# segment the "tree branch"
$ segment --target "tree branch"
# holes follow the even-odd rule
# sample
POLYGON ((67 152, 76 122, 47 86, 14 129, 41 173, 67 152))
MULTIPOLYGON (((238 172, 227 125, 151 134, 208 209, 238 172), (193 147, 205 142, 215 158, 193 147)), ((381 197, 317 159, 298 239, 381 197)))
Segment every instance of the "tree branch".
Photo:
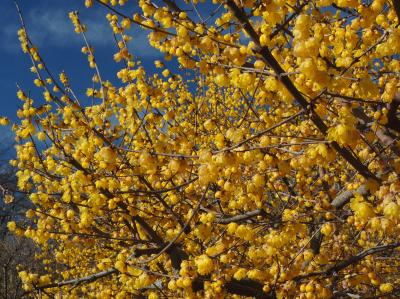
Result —
POLYGON ((271 39, 272 39, 282 30, 286 30, 284 31, 292 37, 293 37, 293 35, 289 30, 288 32, 285 26, 287 25, 299 14, 306 4, 308 4, 308 1, 304 1, 297 9, 296 7, 296 11, 292 14, 282 23, 277 25, 275 29, 272 32, 269 37, 271 39))
POLYGON ((392 249, 394 249, 400 246, 400 242, 395 242, 395 243, 384 245, 379 246, 367 249, 354 256, 352 256, 346 260, 340 262, 330 267, 325 271, 325 275, 330 275, 343 269, 353 264, 357 263, 367 256, 381 252, 392 249))
POLYGON ((355 196, 355 194, 366 195, 368 192, 368 187, 365 185, 361 185, 360 187, 355 190, 347 190, 337 195, 331 203, 331 205, 337 209, 340 209, 349 202, 351 198, 355 196))
POLYGON ((69 285, 78 285, 82 283, 90 283, 96 280, 113 274, 118 272, 115 268, 111 268, 104 271, 93 274, 83 277, 64 281, 56 283, 54 283, 36 287, 37 290, 42 290, 55 287, 59 287, 69 285))
POLYGON ((398 23, 400 26, 400 1, 398 0, 392 0, 392 2, 393 6, 398 18, 398 23))
MULTIPOLYGON (((389 146, 393 153, 400 157, 400 149, 396 146, 395 140, 390 132, 387 128, 396 127, 396 121, 399 122, 397 118, 395 113, 400 102, 400 93, 398 93, 399 98, 394 98, 392 103, 389 104, 388 119, 388 124, 384 127, 378 126, 375 133, 378 138, 385 146, 389 146)), ((353 113, 357 118, 360 124, 365 125, 369 123, 373 122, 373 120, 365 114, 366 113, 360 107, 352 109, 353 113)), ((400 129, 400 124, 397 124, 399 127, 400 129)))
POLYGON ((260 283, 253 280, 247 279, 239 280, 233 279, 224 285, 228 293, 240 295, 248 297, 253 297, 257 299, 275 299, 277 298, 274 290, 266 294, 263 290, 263 285, 260 283))
POLYGON ((175 243, 184 232, 189 225, 191 221, 197 213, 201 205, 201 204, 206 197, 207 191, 209 190, 209 186, 208 184, 204 191, 202 196, 197 204, 196 208, 193 211, 191 216, 190 217, 176 236, 166 245, 158 252, 153 256, 143 261, 138 261, 138 263, 142 264, 146 264, 154 260, 158 257, 165 252, 170 253, 172 259, 171 249, 172 250, 177 248, 177 247, 175 243))
POLYGON ((396 242, 391 244, 378 246, 371 248, 365 250, 356 255, 352 256, 345 260, 339 262, 327 268, 326 270, 314 272, 303 275, 298 276, 292 279, 295 281, 300 281, 304 279, 321 275, 325 276, 329 276, 342 270, 346 268, 351 265, 356 264, 366 257, 370 255, 382 252, 400 247, 400 242, 396 242))
MULTIPOLYGON (((387 116, 388 118, 388 122, 385 127, 387 127, 399 133, 400 133, 400 120, 398 119, 396 114, 398 109, 400 105, 400 92, 398 92, 395 96, 390 104, 388 104, 388 112, 387 116)), ((400 7, 400 2, 398 1, 394 1, 397 2, 400 7)))
MULTIPOLYGON (((366 195, 368 192, 368 187, 365 185, 361 185, 358 189, 354 190, 347 190, 343 192, 338 195, 332 200, 331 204, 334 208, 338 210, 342 208, 349 202, 351 198, 355 196, 355 194, 366 195)), ((315 229, 319 230, 317 232, 313 233, 313 236, 310 242, 310 247, 314 254, 318 254, 320 252, 320 248, 322 244, 323 236, 323 235, 320 230, 319 226, 315 229)))
POLYGON ((252 211, 246 213, 230 217, 224 218, 217 218, 215 222, 219 224, 228 224, 232 222, 238 222, 243 221, 262 215, 266 215, 266 212, 263 210, 260 209, 252 211))
MULTIPOLYGON (((278 62, 267 47, 260 45, 259 36, 249 21, 243 10, 237 6, 233 0, 226 0, 227 5, 241 24, 258 48, 259 53, 267 63, 276 73, 280 81, 286 88, 294 98, 297 103, 305 110, 310 110, 310 117, 314 124, 324 136, 327 134, 328 127, 326 125, 316 112, 309 106, 311 105, 303 96, 287 76, 280 76, 284 71, 278 62)), ((368 167, 362 164, 361 161, 348 150, 346 148, 342 148, 337 142, 332 142, 331 145, 346 161, 364 177, 368 179, 373 179, 379 182, 380 181, 374 174, 369 171, 368 167)))

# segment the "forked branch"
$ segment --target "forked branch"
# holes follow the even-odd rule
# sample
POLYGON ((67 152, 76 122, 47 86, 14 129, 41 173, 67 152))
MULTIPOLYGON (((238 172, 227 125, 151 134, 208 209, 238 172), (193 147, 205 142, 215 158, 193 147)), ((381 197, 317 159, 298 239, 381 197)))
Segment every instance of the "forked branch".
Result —
MULTIPOLYGON (((235 16, 256 45, 259 53, 270 67, 274 70, 282 84, 283 84, 293 97, 298 104, 305 110, 310 110, 310 118, 314 124, 324 136, 327 134, 328 128, 327 126, 316 112, 312 109, 311 105, 294 85, 292 81, 286 76, 280 76, 284 71, 278 62, 267 47, 261 45, 259 35, 254 29, 243 10, 237 6, 233 0, 227 0, 226 3, 235 16)), ((380 181, 362 162, 347 149, 340 146, 337 142, 333 141, 331 145, 346 161, 364 177, 368 179, 373 179, 377 181, 380 181)))

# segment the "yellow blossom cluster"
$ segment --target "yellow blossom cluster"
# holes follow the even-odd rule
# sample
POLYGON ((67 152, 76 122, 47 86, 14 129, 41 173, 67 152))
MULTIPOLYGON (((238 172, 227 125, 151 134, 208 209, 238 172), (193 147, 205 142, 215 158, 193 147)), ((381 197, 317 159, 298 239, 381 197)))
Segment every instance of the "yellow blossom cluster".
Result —
POLYGON ((303 1, 289 0, 161 1, 85 0, 86 7, 103 6, 109 11, 106 17, 115 36, 116 51, 113 57, 119 68, 114 85, 96 63, 94 50, 85 34, 87 29, 76 11, 69 14, 76 32, 82 36, 83 52, 93 73, 93 84, 85 91, 77 93, 64 72, 54 78, 23 27, 18 33, 23 51, 32 57, 33 82, 43 93, 43 101, 37 101, 20 89, 16 95, 22 103, 16 115, 21 119, 15 126, 17 157, 10 163, 17 168, 18 188, 28 194, 33 206, 26 214, 33 224, 10 222, 7 227, 16 234, 30 238, 42 248, 41 258, 51 262, 44 275, 24 270, 19 275, 27 291, 63 298, 128 298, 144 296, 148 298, 336 298, 348 294, 358 298, 400 296, 398 270, 399 264, 400 202, 400 133, 399 36, 400 8, 396 1, 330 0, 303 1), (136 53, 130 53, 129 42, 136 42, 132 27, 147 31, 150 45, 163 55, 154 62, 155 69, 146 70, 136 53))

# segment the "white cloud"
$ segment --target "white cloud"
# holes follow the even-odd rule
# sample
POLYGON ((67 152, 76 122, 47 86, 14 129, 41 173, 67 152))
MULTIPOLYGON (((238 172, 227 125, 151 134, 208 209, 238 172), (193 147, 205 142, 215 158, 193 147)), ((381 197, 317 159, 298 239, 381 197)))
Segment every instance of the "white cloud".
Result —
MULTIPOLYGON (((46 10, 36 8, 26 12, 25 20, 29 36, 34 44, 39 46, 39 48, 50 47, 55 48, 60 47, 64 48, 69 47, 79 47, 84 45, 84 41, 82 37, 74 32, 74 28, 68 16, 68 11, 60 8, 49 8, 46 10)), ((86 25, 88 29, 86 34, 91 45, 95 47, 102 47, 106 46, 115 49, 113 34, 108 22, 105 18, 105 10, 91 10, 81 16, 82 23, 86 25)), ((155 58, 163 56, 160 52, 149 45, 147 36, 150 31, 133 26, 130 32, 132 39, 128 46, 130 51, 137 57, 142 58, 155 58)), ((14 52, 20 48, 17 36, 18 24, 9 24, 0 27, 0 31, 3 41, 0 47, 9 52, 14 52)))
MULTIPOLYGON (((74 27, 69 19, 67 11, 59 8, 43 10, 41 9, 34 9, 28 12, 25 18, 28 33, 33 43, 41 47, 67 47, 72 46, 74 47, 84 45, 83 37, 74 32, 74 27)), ((85 19, 83 21, 88 27, 87 35, 90 43, 95 47, 109 45, 113 43, 112 31, 107 21, 105 20, 104 15, 100 15, 96 13, 85 19)), ((7 51, 12 52, 19 48, 19 43, 17 37, 17 31, 20 25, 11 23, 1 27, 0 30, 3 40, 1 47, 7 51)))
POLYGON ((8 24, 6 25, 1 27, 0 31, 2 39, 2 44, 1 42, 0 47, 4 50, 8 52, 13 52, 21 47, 19 47, 19 42, 17 36, 18 26, 15 24, 8 24))
MULTIPOLYGON (((29 26, 28 31, 35 43, 42 45, 59 47, 82 45, 83 41, 82 37, 74 32, 74 28, 70 20, 66 11, 62 9, 56 9, 44 11, 38 9, 30 10, 28 22, 29 26)), ((95 15, 88 19, 83 18, 83 23, 87 25, 88 29, 87 35, 90 43, 94 46, 100 46, 108 44, 112 41, 112 32, 108 24, 104 18, 95 15)))
POLYGON ((147 37, 150 31, 135 27, 129 31, 133 39, 129 42, 128 47, 130 51, 135 57, 142 58, 155 58, 162 57, 162 53, 158 50, 154 48, 149 44, 148 37, 147 37))

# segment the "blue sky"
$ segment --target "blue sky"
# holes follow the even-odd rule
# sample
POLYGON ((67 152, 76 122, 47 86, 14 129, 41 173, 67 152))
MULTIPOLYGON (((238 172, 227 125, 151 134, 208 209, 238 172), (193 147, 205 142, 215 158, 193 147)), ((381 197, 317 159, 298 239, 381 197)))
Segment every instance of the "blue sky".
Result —
MULTIPOLYGON (((87 87, 92 87, 91 78, 94 72, 87 66, 87 57, 81 53, 81 48, 84 44, 81 36, 76 34, 68 17, 68 11, 79 10, 81 19, 88 27, 87 34, 91 43, 95 49, 95 56, 101 71, 103 80, 109 80, 117 83, 116 72, 122 66, 115 63, 112 58, 116 49, 113 39, 111 29, 105 17, 107 12, 105 8, 97 5, 90 9, 84 8, 84 0, 17 0, 23 13, 28 31, 32 41, 38 48, 47 65, 51 70, 53 74, 57 74, 64 70, 68 75, 75 93, 83 95, 87 87)), ((27 92, 31 92, 35 101, 41 97, 41 91, 33 85, 34 75, 28 70, 31 66, 29 57, 23 53, 20 48, 17 33, 19 26, 19 18, 12 0, 0 0, 0 9, 2 16, 0 23, 0 116, 6 116, 16 122, 16 112, 20 103, 16 96, 16 82, 27 92)), ((136 26, 132 26, 132 33, 133 39, 130 45, 131 52, 141 59, 147 71, 151 73, 155 71, 153 61, 162 57, 158 51, 149 46, 147 39, 147 31, 140 29, 136 26)), ((203 16, 207 16, 216 7, 209 4, 199 4, 197 8, 203 16)), ((129 1, 126 9, 130 15, 138 8, 129 1)), ((166 65, 176 71, 177 63, 173 61, 166 65)), ((0 128, 0 136, 4 132, 4 128, 0 128)), ((196 19, 196 15, 191 16, 196 19)))
MULTIPOLYGON (((76 34, 68 16, 68 12, 78 10, 82 21, 88 26, 87 36, 91 44, 95 49, 95 56, 104 80, 119 84, 115 73, 123 66, 112 59, 116 49, 111 29, 105 17, 107 12, 104 8, 97 5, 90 9, 84 8, 84 0, 18 0, 24 18, 28 33, 33 43, 37 46, 42 57, 53 74, 57 76, 62 70, 67 73, 75 93, 84 96, 87 87, 92 87, 91 79, 95 71, 89 68, 86 56, 80 52, 84 42, 81 36, 76 34)), ((29 57, 21 51, 16 31, 20 28, 19 18, 13 0, 0 0, 0 9, 2 16, 0 23, 0 116, 6 116, 13 122, 18 122, 16 113, 22 102, 16 97, 17 83, 30 94, 36 103, 43 103, 42 90, 33 85, 34 74, 30 72, 31 63, 29 57)), ((133 39, 129 46, 132 53, 141 60, 149 74, 155 71, 154 60, 161 59, 162 55, 148 44, 147 37, 148 32, 142 30, 136 27, 132 27, 131 32, 133 39)), ((14 138, 10 126, 4 127, 0 126, 0 151, 6 145, 12 144, 14 138)), ((14 150, 10 150, 6 156, 11 158, 14 154, 14 150)))
MULTIPOLYGON (((116 64, 112 58, 116 48, 113 40, 111 28, 105 18, 106 10, 99 6, 89 9, 85 8, 82 0, 65 1, 61 0, 18 0, 24 16, 29 35, 53 73, 56 74, 64 70, 70 78, 72 87, 79 94, 83 94, 87 87, 91 87, 91 77, 94 71, 89 69, 86 56, 79 51, 84 44, 81 36, 76 34, 68 17, 68 11, 79 10, 82 21, 88 26, 88 39, 95 48, 95 55, 104 79, 116 82, 116 72, 121 65, 116 64)), ((29 70, 31 64, 28 56, 24 54, 20 48, 17 33, 19 26, 19 18, 12 0, 0 0, 0 9, 2 16, 0 23, 0 91, 0 115, 9 117, 13 121, 17 120, 15 115, 20 102, 16 97, 16 83, 20 84, 24 90, 31 93, 35 99, 40 97, 39 91, 32 83, 34 76, 29 70)), ((153 61, 161 57, 157 50, 150 47, 147 41, 147 32, 137 28, 133 30, 133 40, 130 47, 134 54, 141 59, 145 66, 150 71, 154 70, 153 61)))

